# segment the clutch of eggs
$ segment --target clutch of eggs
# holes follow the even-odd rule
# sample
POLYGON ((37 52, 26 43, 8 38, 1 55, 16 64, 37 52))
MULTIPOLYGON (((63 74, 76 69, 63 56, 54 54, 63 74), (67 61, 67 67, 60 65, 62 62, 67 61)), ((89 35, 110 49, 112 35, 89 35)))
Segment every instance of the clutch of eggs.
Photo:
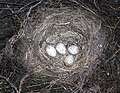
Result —
POLYGON ((64 58, 64 62, 65 66, 69 66, 73 65, 74 61, 75 61, 74 57, 77 53, 78 55, 79 50, 78 46, 74 45, 69 46, 68 48, 67 50, 64 44, 62 43, 57 43, 55 47, 52 45, 48 45, 46 48, 46 52, 49 56, 54 57, 58 56, 57 55, 57 52, 62 55, 65 55, 67 52, 68 49, 68 51, 70 54, 67 54, 68 55, 64 58))

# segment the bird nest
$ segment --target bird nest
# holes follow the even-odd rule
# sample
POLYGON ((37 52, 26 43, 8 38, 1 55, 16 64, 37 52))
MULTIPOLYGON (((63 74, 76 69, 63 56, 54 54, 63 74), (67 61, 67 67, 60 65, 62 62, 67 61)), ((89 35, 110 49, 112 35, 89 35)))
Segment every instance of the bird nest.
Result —
POLYGON ((44 69, 48 69, 54 72, 55 73, 72 73, 79 69, 88 68, 91 63, 94 63, 98 56, 102 53, 103 49, 103 43, 105 46, 105 36, 100 34, 104 31, 101 30, 101 20, 91 13, 85 10, 81 9, 76 9, 68 7, 64 7, 62 8, 42 8, 37 10, 37 13, 25 22, 25 28, 24 26, 22 30, 20 30, 20 38, 15 44, 18 51, 14 51, 16 52, 14 53, 21 61, 28 70, 35 72, 39 72, 44 69))

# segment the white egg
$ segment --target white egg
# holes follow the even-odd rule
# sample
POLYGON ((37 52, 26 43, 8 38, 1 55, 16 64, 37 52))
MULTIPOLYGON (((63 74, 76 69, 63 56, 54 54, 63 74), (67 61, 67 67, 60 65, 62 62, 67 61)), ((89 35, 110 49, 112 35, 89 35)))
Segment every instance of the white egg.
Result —
POLYGON ((79 49, 76 45, 72 45, 68 47, 68 51, 72 54, 74 55, 78 54, 79 50, 79 49))
POLYGON ((72 55, 68 55, 67 57, 66 55, 64 62, 66 66, 70 66, 73 65, 74 61, 74 57, 72 55))
POLYGON ((46 47, 46 52, 49 56, 54 57, 55 57, 57 53, 56 54, 56 49, 53 47, 55 46, 49 45, 46 47))
POLYGON ((56 45, 56 49, 58 53, 63 55, 64 54, 66 53, 66 48, 64 44, 63 43, 59 43, 56 45))

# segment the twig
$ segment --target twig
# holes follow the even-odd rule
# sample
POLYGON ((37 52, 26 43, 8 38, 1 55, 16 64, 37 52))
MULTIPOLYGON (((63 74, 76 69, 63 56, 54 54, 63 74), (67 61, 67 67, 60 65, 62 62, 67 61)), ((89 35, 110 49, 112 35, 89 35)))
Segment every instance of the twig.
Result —
POLYGON ((9 83, 12 88, 15 88, 13 89, 17 92, 15 93, 19 93, 17 87, 10 82, 8 78, 5 77, 0 75, 0 78, 4 79, 9 83))
POLYGON ((8 2, 0 2, 0 4, 12 5, 19 6, 25 6, 22 4, 20 4, 8 2))
POLYGON ((21 93, 22 89, 22 86, 26 78, 29 77, 29 74, 26 75, 21 79, 19 87, 19 91, 16 93, 21 93))
POLYGON ((36 4, 35 5, 30 7, 29 11, 27 13, 27 18, 28 18, 33 8, 34 8, 38 5, 42 3, 43 0, 40 1, 36 4))
POLYGON ((8 14, 4 16, 0 17, 0 19, 2 19, 6 17, 14 15, 18 15, 23 9, 32 4, 39 1, 40 0, 37 0, 33 1, 20 8, 17 12, 8 14))
POLYGON ((105 61, 107 62, 109 61, 116 56, 116 54, 120 52, 120 47, 110 58, 105 61))
POLYGON ((23 9, 32 4, 39 1, 40 0, 37 0, 33 1, 20 8, 18 11, 18 13, 22 11, 23 9))

